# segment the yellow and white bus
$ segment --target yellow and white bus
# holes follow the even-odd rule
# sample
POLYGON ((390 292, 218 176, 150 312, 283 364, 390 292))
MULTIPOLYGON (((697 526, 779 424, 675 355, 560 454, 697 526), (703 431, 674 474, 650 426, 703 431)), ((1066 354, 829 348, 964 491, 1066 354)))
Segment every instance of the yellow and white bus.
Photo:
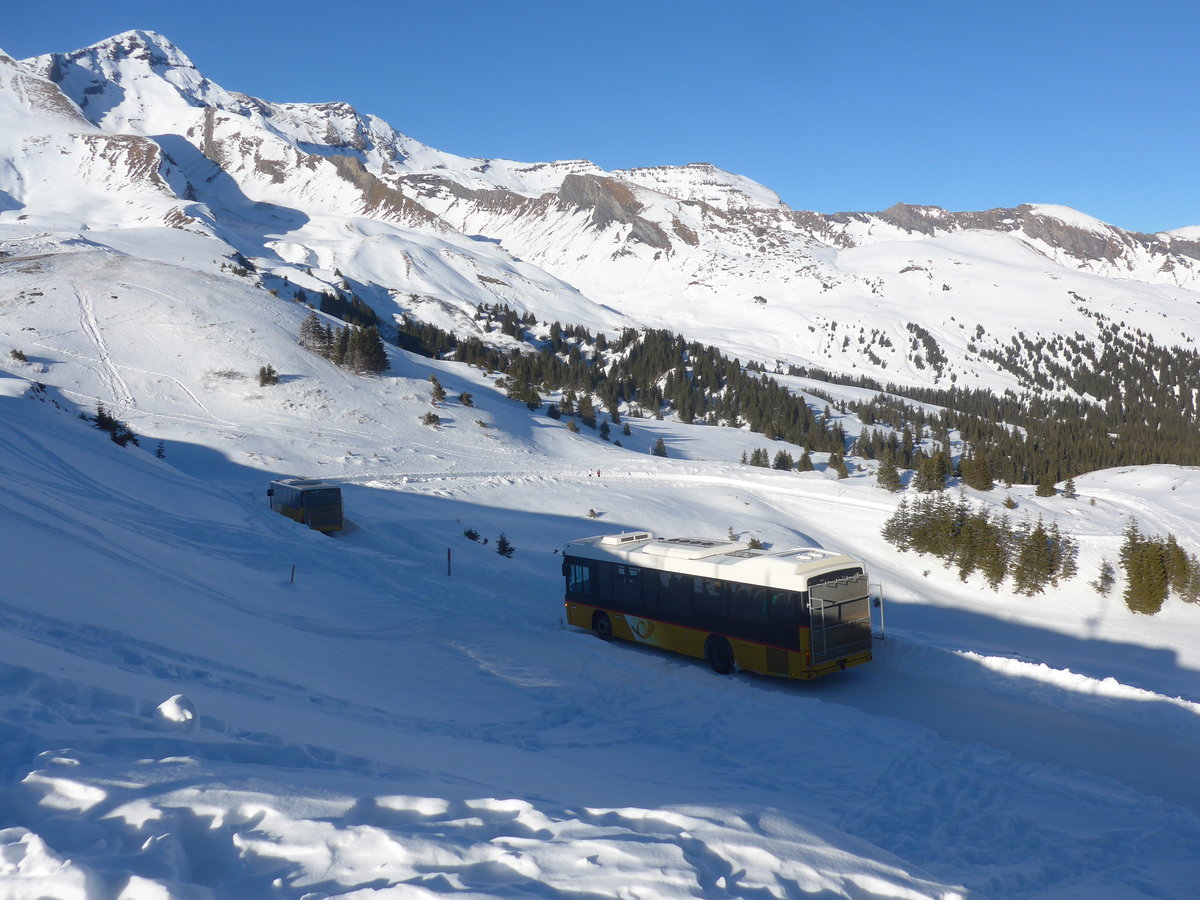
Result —
POLYGON ((647 531, 585 538, 567 543, 564 550, 565 602, 567 621, 606 640, 616 637, 704 659, 722 675, 737 669, 795 679, 810 679, 872 660, 871 604, 868 577, 864 564, 846 555, 817 548, 798 548, 775 551, 753 550, 737 542, 691 538, 656 538, 647 531))

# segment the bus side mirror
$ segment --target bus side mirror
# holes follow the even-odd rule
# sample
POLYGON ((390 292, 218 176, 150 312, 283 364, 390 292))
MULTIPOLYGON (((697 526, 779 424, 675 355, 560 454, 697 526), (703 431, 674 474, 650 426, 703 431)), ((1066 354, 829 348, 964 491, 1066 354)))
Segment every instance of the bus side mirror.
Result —
POLYGON ((273 488, 269 488, 266 495, 270 497, 274 495, 274 490, 273 488))

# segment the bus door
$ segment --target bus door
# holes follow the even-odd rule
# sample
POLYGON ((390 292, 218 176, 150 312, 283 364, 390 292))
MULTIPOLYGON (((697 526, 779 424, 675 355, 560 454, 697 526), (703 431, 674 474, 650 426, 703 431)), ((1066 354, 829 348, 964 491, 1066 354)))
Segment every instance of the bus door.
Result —
POLYGON ((809 599, 811 648, 814 665, 868 649, 871 645, 871 633, 868 578, 866 574, 859 574, 809 587, 809 599))

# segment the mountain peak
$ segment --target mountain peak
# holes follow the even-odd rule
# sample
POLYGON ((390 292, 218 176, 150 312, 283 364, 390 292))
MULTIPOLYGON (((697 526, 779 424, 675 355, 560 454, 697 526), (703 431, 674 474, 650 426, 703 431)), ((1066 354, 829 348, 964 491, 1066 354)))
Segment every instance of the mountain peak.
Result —
POLYGON ((77 103, 87 118, 95 124, 110 131, 151 132, 167 128, 172 107, 238 106, 233 97, 202 75, 188 56, 166 37, 156 32, 138 29, 121 33, 89 46, 68 52, 47 54, 24 61, 28 68, 59 85, 65 94, 77 103))
POLYGON ((195 64, 170 39, 154 31, 136 29, 124 32, 72 53, 66 54, 67 57, 76 57, 91 53, 102 54, 111 60, 130 59, 145 61, 154 69, 179 68, 195 70, 195 64))

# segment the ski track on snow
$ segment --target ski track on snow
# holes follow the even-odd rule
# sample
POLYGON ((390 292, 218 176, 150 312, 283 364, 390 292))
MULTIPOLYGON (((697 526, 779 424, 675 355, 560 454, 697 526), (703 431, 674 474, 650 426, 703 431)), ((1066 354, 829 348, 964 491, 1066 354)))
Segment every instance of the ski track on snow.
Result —
POLYGON ((136 403, 133 395, 113 359, 95 315, 94 303, 89 293, 76 285, 73 289, 78 302, 80 327, 83 333, 96 348, 102 373, 111 393, 113 400, 117 405, 117 416, 123 416, 136 403))

